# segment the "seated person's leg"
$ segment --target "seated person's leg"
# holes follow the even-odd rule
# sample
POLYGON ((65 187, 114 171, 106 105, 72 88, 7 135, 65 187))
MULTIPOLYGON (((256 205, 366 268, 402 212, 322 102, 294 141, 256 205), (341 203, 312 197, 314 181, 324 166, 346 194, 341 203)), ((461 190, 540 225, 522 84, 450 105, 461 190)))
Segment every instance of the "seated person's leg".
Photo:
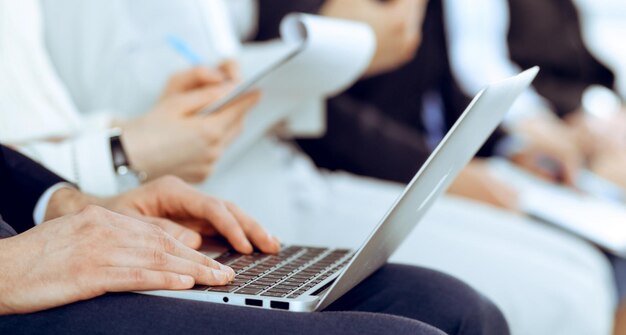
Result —
POLYGON ((464 283, 442 273, 418 267, 391 264, 384 267, 330 306, 326 311, 334 311, 349 310, 367 312, 376 312, 402 316, 423 321, 444 331, 448 334, 508 334, 508 327, 502 314, 494 304, 464 283))
POLYGON ((405 334, 443 334, 425 323, 431 323, 450 334, 508 334, 506 323, 497 309, 468 286, 450 277, 428 270, 395 265, 388 265, 376 273, 321 313, 296 313, 249 308, 130 294, 113 294, 51 310, 32 314, 0 317, 0 333, 79 334, 97 332, 114 334, 133 333, 170 334, 174 332, 184 334, 230 333, 235 334, 291 334, 295 333, 314 334, 378 334, 382 333, 405 334))

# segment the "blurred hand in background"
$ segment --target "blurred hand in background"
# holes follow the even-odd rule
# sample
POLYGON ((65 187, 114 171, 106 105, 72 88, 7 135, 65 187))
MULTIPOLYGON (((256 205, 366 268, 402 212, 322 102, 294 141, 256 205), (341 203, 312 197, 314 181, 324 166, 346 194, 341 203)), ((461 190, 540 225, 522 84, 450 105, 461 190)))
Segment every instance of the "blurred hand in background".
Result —
POLYGON ((603 118, 578 112, 574 114, 567 120, 576 137, 576 142, 580 148, 585 154, 589 169, 600 176, 611 181, 626 190, 626 111, 622 110, 603 118))
POLYGON ((244 95, 219 111, 210 115, 198 115, 199 111, 217 101, 232 91, 239 78, 237 65, 228 61, 218 69, 210 69, 203 67, 197 67, 173 76, 164 91, 160 100, 152 110, 139 118, 126 122, 120 122, 119 126, 124 130, 122 141, 127 151, 131 165, 136 170, 144 172, 152 179, 168 174, 175 175, 189 182, 201 182, 210 175, 216 162, 225 150, 236 138, 242 130, 245 116, 258 103, 260 96, 259 92, 252 92, 244 95))
POLYGON ((518 202, 519 196, 518 192, 504 181, 493 175, 487 163, 479 159, 474 159, 462 171, 449 189, 448 193, 459 196, 468 198, 495 206, 504 209, 517 212, 519 208, 518 202))
POLYGON ((523 121, 515 127, 514 133, 524 140, 524 145, 517 151, 511 154, 510 158, 513 162, 543 178, 568 185, 574 185, 578 174, 584 163, 584 154, 576 144, 576 139, 573 132, 564 125, 560 119, 542 116, 523 121))

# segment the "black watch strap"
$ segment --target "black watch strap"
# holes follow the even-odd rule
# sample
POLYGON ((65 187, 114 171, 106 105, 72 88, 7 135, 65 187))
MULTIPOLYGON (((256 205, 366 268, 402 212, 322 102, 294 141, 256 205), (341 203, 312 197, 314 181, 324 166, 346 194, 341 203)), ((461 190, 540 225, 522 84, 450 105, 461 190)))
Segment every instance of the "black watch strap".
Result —
POLYGON ((123 174, 131 169, 129 160, 121 140, 121 134, 115 134, 110 137, 110 144, 112 159, 113 167, 115 171, 119 174, 123 174))

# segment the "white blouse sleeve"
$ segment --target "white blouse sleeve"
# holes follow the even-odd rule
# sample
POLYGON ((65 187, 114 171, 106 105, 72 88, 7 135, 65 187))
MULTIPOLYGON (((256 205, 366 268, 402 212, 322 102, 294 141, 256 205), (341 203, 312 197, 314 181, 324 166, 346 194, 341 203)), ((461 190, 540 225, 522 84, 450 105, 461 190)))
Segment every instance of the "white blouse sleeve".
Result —
POLYGON ((109 141, 109 131, 105 129, 92 131, 61 142, 33 141, 17 146, 18 150, 45 166, 62 177, 80 186, 81 190, 87 193, 100 196, 111 196, 118 193, 116 176, 113 166, 109 141))

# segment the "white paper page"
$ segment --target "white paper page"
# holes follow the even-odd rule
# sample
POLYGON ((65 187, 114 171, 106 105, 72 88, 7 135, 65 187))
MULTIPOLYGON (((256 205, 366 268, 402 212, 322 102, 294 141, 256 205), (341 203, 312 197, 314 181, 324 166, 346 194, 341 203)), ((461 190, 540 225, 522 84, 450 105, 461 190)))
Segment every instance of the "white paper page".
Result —
POLYGON ((598 197, 604 200, 622 203, 626 203, 626 195, 623 189, 614 183, 595 174, 589 171, 582 171, 577 181, 577 187, 587 193, 598 197))
POLYGON ((284 19, 281 25, 281 34, 282 40, 259 44, 247 48, 241 59, 243 68, 244 79, 251 77, 265 67, 303 43, 305 47, 296 57, 263 79, 259 85, 264 90, 280 92, 290 96, 328 96, 339 92, 345 89, 355 81, 365 70, 369 65, 375 51, 375 38, 370 28, 365 24, 304 14, 291 14, 284 19))
POLYGON ((504 161, 499 160, 492 162, 492 167, 495 174, 513 185, 520 193, 520 208, 528 214, 572 232, 616 254, 626 256, 626 207, 615 202, 607 201, 564 187, 549 183, 504 161))
POLYGON ((369 26, 360 23, 302 14, 293 14, 285 18, 281 27, 283 39, 264 43, 246 44, 239 59, 242 69, 244 81, 293 50, 294 46, 305 42, 305 48, 295 57, 276 70, 264 77, 258 84, 262 92, 262 99, 258 106, 248 115, 243 132, 227 151, 219 161, 217 169, 227 169, 229 164, 236 162, 236 158, 263 135, 279 126, 292 125, 312 134, 323 132, 325 119, 321 103, 326 97, 346 89, 362 76, 369 65, 375 51, 376 44, 374 35, 369 26))

